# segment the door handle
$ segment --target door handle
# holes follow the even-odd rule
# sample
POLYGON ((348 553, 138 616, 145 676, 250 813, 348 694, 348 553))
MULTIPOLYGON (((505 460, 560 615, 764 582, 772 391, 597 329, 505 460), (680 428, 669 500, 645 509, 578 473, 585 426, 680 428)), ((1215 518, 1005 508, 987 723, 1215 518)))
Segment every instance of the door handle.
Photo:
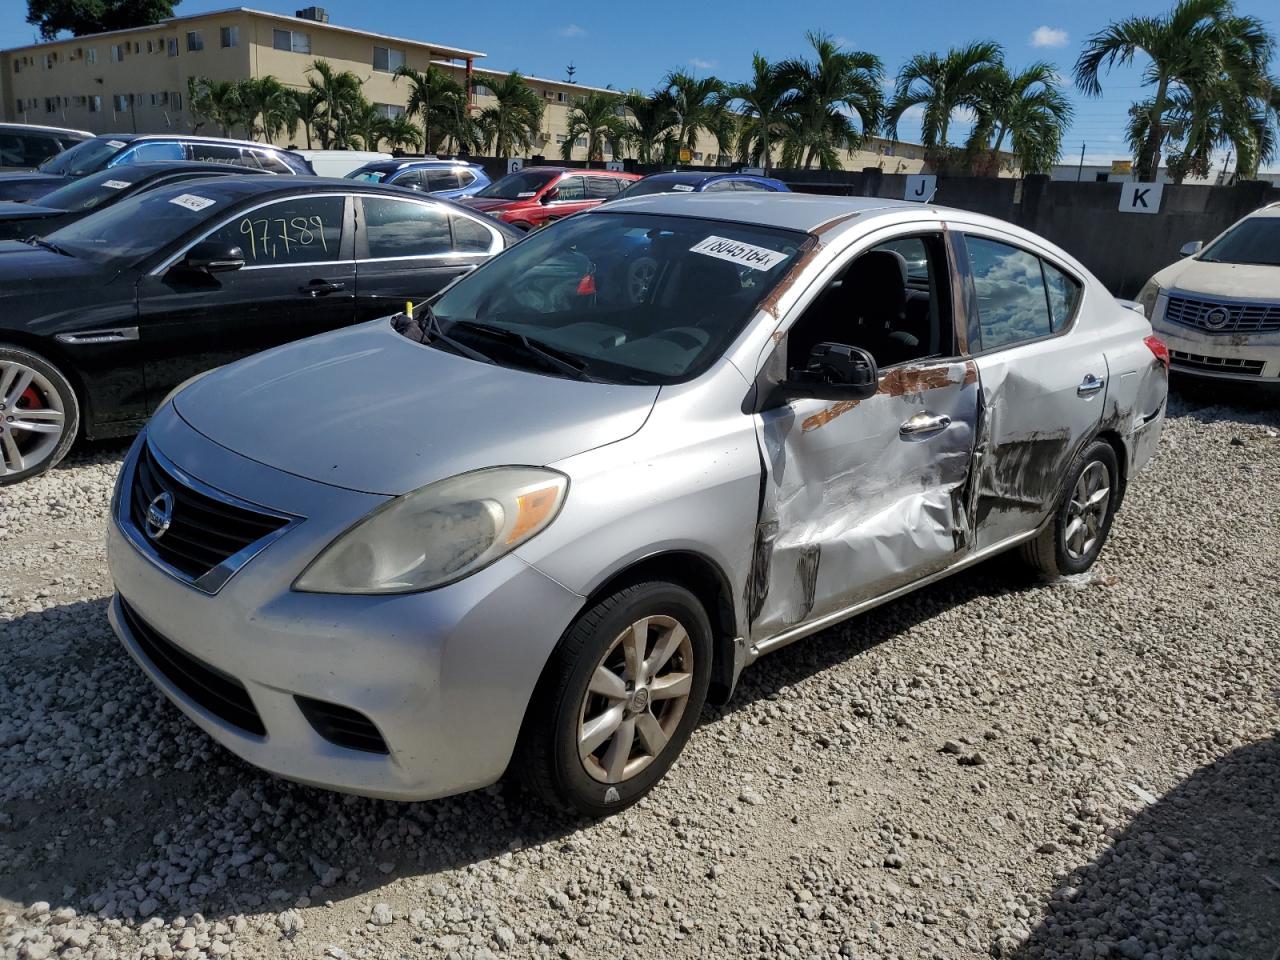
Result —
POLYGON ((334 282, 322 280, 313 280, 309 284, 299 287, 300 292, 308 294, 313 298, 345 290, 347 285, 343 282, 334 282))
POLYGON ((1099 378, 1092 374, 1088 374, 1083 380, 1077 388, 1076 392, 1079 397, 1086 398, 1090 397, 1105 387, 1105 379, 1099 378))
POLYGON ((948 428, 952 422, 952 418, 947 415, 933 415, 925 413, 918 413, 900 425, 899 434, 901 439, 919 439, 934 435, 948 428))

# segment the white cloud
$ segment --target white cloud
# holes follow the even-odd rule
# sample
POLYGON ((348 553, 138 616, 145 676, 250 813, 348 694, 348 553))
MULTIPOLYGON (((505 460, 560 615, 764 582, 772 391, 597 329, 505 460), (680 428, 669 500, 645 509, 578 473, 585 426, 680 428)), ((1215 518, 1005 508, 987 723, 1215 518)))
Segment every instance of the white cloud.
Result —
POLYGON ((569 38, 576 38, 586 36, 586 30, 577 24, 568 24, 558 29, 557 33, 562 37, 569 38))
POLYGON ((1045 25, 1041 25, 1034 30, 1030 36, 1029 41, 1033 47, 1042 48, 1050 48, 1066 46, 1069 40, 1069 36, 1066 30, 1045 25))
POLYGON ((688 60, 689 65, 697 69, 711 69, 716 66, 717 61, 697 57, 693 57, 688 60))

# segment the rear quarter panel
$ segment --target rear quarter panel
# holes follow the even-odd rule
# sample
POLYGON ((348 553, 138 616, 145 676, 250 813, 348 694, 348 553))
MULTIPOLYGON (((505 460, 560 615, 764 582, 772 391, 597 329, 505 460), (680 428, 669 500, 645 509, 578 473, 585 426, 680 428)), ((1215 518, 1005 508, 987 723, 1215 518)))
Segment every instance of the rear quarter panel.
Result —
POLYGON ((1100 430, 1113 432, 1123 442, 1126 455, 1126 475, 1130 476, 1142 468, 1154 454, 1161 433, 1168 390, 1168 373, 1144 341, 1151 333, 1151 325, 1142 315, 1115 302, 1095 317, 1096 331, 1102 343, 1108 368, 1108 383, 1100 430))

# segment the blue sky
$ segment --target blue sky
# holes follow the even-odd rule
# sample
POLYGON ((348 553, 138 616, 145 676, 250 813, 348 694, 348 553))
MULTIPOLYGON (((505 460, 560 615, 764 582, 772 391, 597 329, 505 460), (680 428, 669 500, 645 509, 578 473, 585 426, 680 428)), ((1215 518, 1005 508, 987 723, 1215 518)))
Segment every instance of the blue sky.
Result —
MULTIPOLYGON (((891 75, 910 54, 943 49, 975 39, 992 39, 1002 44, 1012 67, 1045 58, 1068 76, 1084 39, 1115 17, 1162 14, 1169 0, 1136 0, 1124 5, 1098 0, 975 0, 920 0, 901 4, 865 2, 780 4, 761 0, 740 0, 732 5, 670 0, 544 4, 501 0, 460 3, 427 3, 422 0, 306 0, 326 6, 334 23, 487 52, 480 65, 561 79, 570 61, 576 66, 578 82, 601 86, 652 88, 667 70, 678 67, 731 80, 747 77, 753 50, 774 60, 806 53, 805 30, 822 29, 856 47, 879 55, 891 75)), ((1064 145, 1064 159, 1077 160, 1084 144, 1087 162, 1127 157, 1122 131, 1128 105, 1141 94, 1140 70, 1116 71, 1103 80, 1104 96, 1092 100, 1072 91, 1078 113, 1064 145)), ((33 41, 34 29, 25 23, 24 0, 4 0, 0 21, 0 48, 33 41)), ((1237 0, 1238 10, 1261 18, 1280 37, 1280 5, 1273 0, 1237 0)), ((194 13, 234 6, 234 0, 181 0, 176 13, 194 13)), ((244 6, 290 13, 305 3, 300 0, 245 0, 244 6)), ((904 121, 901 134, 913 138, 916 127, 904 121)))

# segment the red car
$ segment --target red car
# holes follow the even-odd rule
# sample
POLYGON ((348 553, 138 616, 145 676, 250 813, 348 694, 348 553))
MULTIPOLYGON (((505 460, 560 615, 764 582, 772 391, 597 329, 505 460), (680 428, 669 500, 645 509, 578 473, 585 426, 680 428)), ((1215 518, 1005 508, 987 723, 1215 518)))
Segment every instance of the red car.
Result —
POLYGON ((617 171, 561 168, 540 166, 525 169, 509 174, 475 194, 459 201, 465 205, 487 213, 519 229, 530 230, 597 205, 613 197, 641 176, 617 171))

